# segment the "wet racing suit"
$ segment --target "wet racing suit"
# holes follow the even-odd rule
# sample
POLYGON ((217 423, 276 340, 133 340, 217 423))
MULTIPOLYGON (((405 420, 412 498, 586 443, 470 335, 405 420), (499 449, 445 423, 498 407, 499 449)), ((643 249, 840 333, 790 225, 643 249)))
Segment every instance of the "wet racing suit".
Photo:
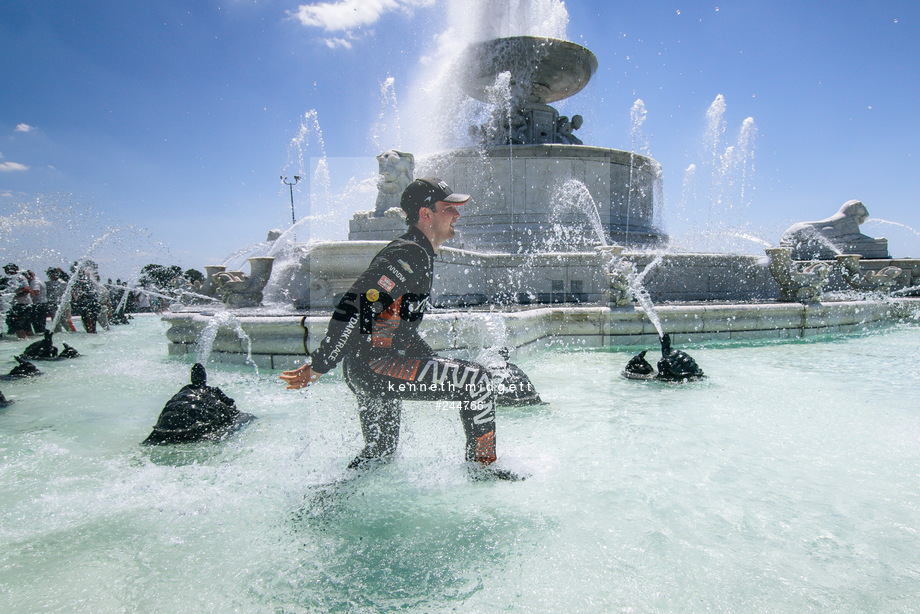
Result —
POLYGON ((484 367, 474 362, 439 357, 419 335, 418 329, 429 302, 433 276, 434 249, 427 237, 413 225, 404 235, 390 243, 376 255, 366 270, 337 304, 325 338, 311 356, 311 368, 318 373, 326 373, 342 360, 345 380, 357 397, 365 447, 349 466, 354 469, 374 460, 385 460, 395 452, 398 444, 402 400, 458 401, 466 439, 466 460, 488 465, 496 459, 494 399, 489 375, 484 367))

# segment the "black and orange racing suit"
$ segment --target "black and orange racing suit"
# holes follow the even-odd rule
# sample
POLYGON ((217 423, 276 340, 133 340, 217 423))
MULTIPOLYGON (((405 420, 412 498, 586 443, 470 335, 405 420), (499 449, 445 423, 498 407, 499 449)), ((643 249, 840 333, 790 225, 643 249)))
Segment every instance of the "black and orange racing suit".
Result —
POLYGON ((354 469, 374 460, 387 460, 395 451, 398 444, 402 400, 458 401, 466 438, 466 460, 488 465, 496 459, 494 398, 489 374, 483 366, 469 361, 441 357, 419 336, 418 329, 429 302, 433 276, 434 250, 428 238, 414 226, 406 233, 390 243, 376 255, 366 270, 337 304, 325 338, 311 356, 311 368, 318 373, 326 373, 341 360, 346 381, 357 397, 365 447, 349 466, 354 469))

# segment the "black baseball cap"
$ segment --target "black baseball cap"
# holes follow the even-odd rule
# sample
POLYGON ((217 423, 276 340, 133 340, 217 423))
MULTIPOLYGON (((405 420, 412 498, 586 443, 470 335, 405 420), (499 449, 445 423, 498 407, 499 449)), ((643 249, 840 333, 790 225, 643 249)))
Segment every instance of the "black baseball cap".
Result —
POLYGON ((444 181, 438 178, 419 178, 410 183, 403 192, 401 198, 401 207, 407 215, 407 221, 411 224, 418 220, 418 212, 421 207, 427 207, 433 209, 436 202, 444 202, 459 205, 466 203, 472 196, 465 194, 454 193, 444 181))

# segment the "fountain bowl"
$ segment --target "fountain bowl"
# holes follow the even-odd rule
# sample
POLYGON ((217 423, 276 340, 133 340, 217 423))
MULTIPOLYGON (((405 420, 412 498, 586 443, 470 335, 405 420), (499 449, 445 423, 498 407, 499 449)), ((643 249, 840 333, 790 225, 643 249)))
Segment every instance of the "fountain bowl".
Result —
POLYGON ((572 42, 553 38, 529 36, 519 36, 494 39, 472 44, 466 51, 461 61, 463 65, 461 87, 471 97, 486 103, 489 99, 488 91, 494 84, 499 74, 506 72, 511 72, 512 88, 522 88, 522 96, 526 101, 538 103, 550 103, 565 99, 581 91, 587 84, 597 69, 598 63, 596 56, 588 49, 572 42))

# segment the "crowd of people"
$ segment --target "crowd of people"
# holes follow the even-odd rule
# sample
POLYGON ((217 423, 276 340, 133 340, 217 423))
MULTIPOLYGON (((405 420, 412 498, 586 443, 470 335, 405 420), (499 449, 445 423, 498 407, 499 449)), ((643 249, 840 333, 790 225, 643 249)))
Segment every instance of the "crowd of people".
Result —
POLYGON ((7 333, 21 339, 43 334, 48 326, 50 318, 55 327, 54 333, 64 330, 77 331, 72 318, 78 317, 86 333, 96 333, 99 328, 107 329, 113 324, 127 323, 128 314, 158 310, 160 306, 152 302, 148 292, 141 288, 129 289, 128 285, 120 280, 103 282, 93 262, 80 267, 73 265, 69 273, 59 267, 50 267, 44 272, 48 280, 44 281, 33 271, 20 269, 16 263, 8 263, 3 268, 4 276, 0 277, 0 293, 3 297, 3 308, 9 300, 5 319, 7 333), (69 296, 64 300, 65 292, 69 296))

